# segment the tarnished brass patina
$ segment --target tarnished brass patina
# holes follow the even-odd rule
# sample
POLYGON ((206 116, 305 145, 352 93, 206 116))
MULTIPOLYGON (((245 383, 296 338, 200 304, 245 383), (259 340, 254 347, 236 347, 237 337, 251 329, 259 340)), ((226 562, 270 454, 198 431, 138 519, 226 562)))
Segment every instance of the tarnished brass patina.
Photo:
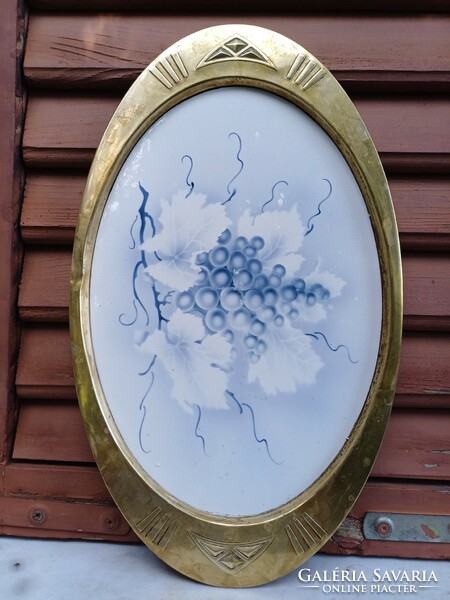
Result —
POLYGON ((70 319, 73 359, 78 397, 89 439, 96 461, 113 498, 136 533, 151 550, 178 571, 196 580, 217 586, 244 587, 263 584, 290 572, 318 551, 330 537, 350 510, 368 477, 383 436, 392 405, 399 361, 402 321, 402 278, 398 234, 387 182, 375 147, 354 105, 328 70, 298 44, 269 30, 243 25, 226 25, 198 32, 173 45, 146 68, 123 99, 111 120, 99 146, 88 177, 76 232, 71 277, 70 319), (172 107, 201 92, 224 86, 244 86, 266 90, 293 103, 315 120, 334 142, 348 163, 359 185, 371 219, 379 254, 383 298, 382 331, 377 365, 370 390, 359 418, 337 457, 310 487, 284 505, 263 514, 238 518, 216 516, 194 509, 169 494, 145 473, 127 447, 110 413, 97 372, 92 343, 89 304, 90 272, 97 232, 105 204, 116 177, 127 156, 144 132, 172 107))

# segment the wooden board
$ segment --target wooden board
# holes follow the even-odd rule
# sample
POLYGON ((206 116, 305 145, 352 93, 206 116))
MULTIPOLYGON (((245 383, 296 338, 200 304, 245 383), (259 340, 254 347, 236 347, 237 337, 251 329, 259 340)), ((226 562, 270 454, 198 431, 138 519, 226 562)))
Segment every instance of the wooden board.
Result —
MULTIPOLYGON (((418 96, 386 96, 376 97, 354 96, 354 101, 373 138, 385 168, 389 171, 402 172, 408 171, 434 173, 450 173, 450 121, 448 117, 450 109, 450 98, 437 96, 428 97, 418 96)), ((101 95, 87 92, 81 94, 35 94, 29 98, 23 143, 23 156, 28 167, 65 167, 76 168, 89 166, 105 128, 120 100, 120 96, 110 93, 101 95)))
MULTIPOLYGON (((244 22, 264 27, 272 29, 298 42, 324 63, 347 89, 409 89, 450 89, 450 64, 448 60, 450 31, 450 17, 446 15, 430 15, 424 20, 421 15, 371 15, 362 20, 359 14, 295 14, 245 15, 244 22)), ((147 65, 166 48, 188 34, 212 26, 225 23, 243 22, 241 15, 214 15, 210 13, 202 15, 144 14, 128 15, 125 20, 121 14, 90 14, 73 16, 62 14, 33 14, 30 22, 24 68, 25 79, 29 85, 62 88, 127 88, 147 65)))
MULTIPOLYGON (((21 215, 21 231, 24 241, 29 244, 72 244, 86 177, 84 172, 64 172, 32 171, 28 173, 23 207, 21 215)), ((406 178, 391 176, 389 182, 397 217, 402 250, 450 250, 450 179, 443 177, 416 177, 406 178)))
POLYGON ((12 457, 15 460, 20 459, 59 462, 84 462, 93 463, 94 460, 88 444, 78 406, 74 403, 42 401, 38 403, 22 401, 21 405, 12 457))

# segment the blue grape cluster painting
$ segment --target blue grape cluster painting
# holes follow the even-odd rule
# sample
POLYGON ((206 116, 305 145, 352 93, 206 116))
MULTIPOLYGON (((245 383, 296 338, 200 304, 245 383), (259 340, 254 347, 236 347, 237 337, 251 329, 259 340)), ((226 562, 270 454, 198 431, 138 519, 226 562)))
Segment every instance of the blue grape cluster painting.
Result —
POLYGON ((280 188, 288 181, 278 181, 273 185, 269 199, 264 198, 256 210, 244 207, 237 219, 231 217, 230 208, 236 201, 238 177, 245 166, 241 158, 242 140, 236 132, 230 133, 239 141, 238 170, 228 185, 226 199, 209 198, 190 177, 194 161, 190 155, 184 155, 180 161, 189 163, 186 188, 161 201, 157 218, 152 211, 152 192, 139 184, 140 207, 130 230, 132 241, 131 249, 139 248, 139 258, 133 271, 134 316, 120 315, 121 324, 128 327, 135 325, 141 315, 146 323, 139 342, 140 351, 149 355, 148 368, 139 374, 149 380, 141 405, 140 447, 145 452, 152 452, 142 441, 155 377, 164 375, 170 382, 170 398, 195 417, 193 431, 208 457, 208 449, 200 428, 204 411, 227 410, 234 404, 241 416, 245 410, 252 417, 249 432, 257 443, 264 445, 269 459, 277 465, 279 460, 273 456, 267 434, 259 432, 257 408, 247 399, 246 386, 257 386, 261 394, 276 401, 279 394, 297 394, 302 387, 314 384, 324 362, 314 347, 319 343, 325 344, 328 350, 346 352, 349 361, 355 363, 347 347, 341 344, 334 347, 316 325, 327 319, 329 301, 341 295, 345 281, 318 262, 313 270, 303 271, 302 243, 306 236, 312 234, 323 205, 332 195, 332 183, 325 178, 322 182, 324 193, 317 201, 316 213, 303 217, 297 204, 285 209, 280 188), (147 283, 147 292, 140 291, 139 279, 147 283))

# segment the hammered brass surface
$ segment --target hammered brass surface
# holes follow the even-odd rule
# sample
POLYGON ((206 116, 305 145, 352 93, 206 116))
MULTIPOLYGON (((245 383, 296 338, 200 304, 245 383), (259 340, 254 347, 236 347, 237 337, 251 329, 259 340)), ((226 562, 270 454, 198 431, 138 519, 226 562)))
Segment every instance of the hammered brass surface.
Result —
POLYGON ((78 397, 87 432, 96 461, 113 498, 136 533, 149 548, 171 566, 191 578, 214 586, 245 587, 263 584, 290 572, 319 550, 334 532, 349 511, 366 481, 380 445, 391 409, 398 370, 402 323, 402 278, 398 235, 389 190, 379 158, 369 135, 353 104, 329 71, 297 43, 269 30, 243 25, 225 25, 197 32, 173 45, 149 65, 126 94, 108 125, 93 162, 86 185, 76 233, 71 276, 70 320, 73 358, 78 397), (218 517, 192 508, 166 492, 144 472, 126 446, 108 408, 97 373, 90 331, 89 297, 90 271, 97 232, 105 204, 116 177, 128 154, 144 132, 170 108, 200 92, 220 87, 237 85, 264 89, 287 99, 311 116, 333 140, 347 161, 359 185, 372 221, 379 255, 383 298, 382 331, 377 366, 366 402, 349 438, 336 458, 310 487, 286 504, 264 514, 239 518, 218 517))

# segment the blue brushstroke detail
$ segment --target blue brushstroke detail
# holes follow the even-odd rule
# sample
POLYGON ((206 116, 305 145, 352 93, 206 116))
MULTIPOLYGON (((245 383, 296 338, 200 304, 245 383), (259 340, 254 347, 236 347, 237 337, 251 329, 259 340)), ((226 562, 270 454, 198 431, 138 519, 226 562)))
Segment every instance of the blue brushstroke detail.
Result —
POLYGON ((307 230, 305 234, 305 237, 311 233, 314 228, 314 224, 311 224, 312 220, 319 216, 321 213, 321 207, 324 202, 331 196, 332 190, 332 186, 331 182, 327 179, 323 179, 323 181, 326 181, 329 185, 329 191, 325 198, 319 203, 317 210, 318 212, 316 213, 308 219, 307 226, 307 230))
MULTIPOLYGON (((139 306, 145 316, 145 325, 148 326, 150 322, 149 314, 145 306, 140 297, 136 286, 140 268, 146 269, 148 266, 146 255, 142 247, 145 240, 145 233, 147 222, 150 224, 152 237, 156 235, 156 227, 152 216, 147 210, 147 203, 149 198, 149 194, 139 181, 139 188, 142 194, 142 201, 138 210, 138 214, 131 228, 130 232, 138 218, 140 222, 139 233, 140 259, 136 264, 133 270, 132 280, 134 316, 130 321, 125 320, 125 312, 119 316, 119 322, 123 325, 128 327, 136 323, 139 315, 139 306)), ((169 303, 169 299, 174 292, 170 291, 161 301, 154 282, 151 286, 154 298, 154 302, 158 315, 158 329, 161 329, 162 322, 169 322, 161 313, 161 307, 169 303)), ((155 256, 157 260, 161 260, 155 251, 155 256)), ((132 237, 134 243, 134 237, 132 237)))
MULTIPOLYGON (((144 448, 142 441, 142 433, 147 413, 146 407, 144 403, 153 385, 155 377, 153 372, 151 372, 151 381, 149 386, 147 390, 144 395, 140 404, 140 410, 143 410, 143 414, 139 430, 139 443, 142 451, 147 454, 152 451, 144 448)), ((156 355, 153 363, 156 358, 156 355)))
POLYGON ((138 215, 137 214, 130 228, 130 235, 132 242, 132 246, 129 246, 130 250, 131 250, 135 249, 136 245, 136 242, 133 235, 133 228, 138 219, 138 215))
POLYGON ((201 407, 197 404, 196 406, 198 410, 198 416, 195 428, 195 436, 200 439, 201 439, 202 443, 203 452, 207 457, 205 439, 198 431, 198 430, 202 415, 201 407))
POLYGON ((342 348, 346 350, 347 356, 349 361, 353 364, 356 364, 360 361, 356 360, 353 360, 351 357, 350 352, 347 346, 343 344, 339 344, 336 348, 332 347, 327 338, 322 332, 314 332, 314 334, 309 333, 305 333, 306 336, 312 337, 318 341, 319 340, 318 336, 321 336, 325 342, 327 346, 332 352, 336 352, 340 349, 342 348))
POLYGON ((238 151, 236 155, 236 158, 240 164, 239 170, 238 171, 229 182, 227 186, 227 191, 229 195, 228 199, 221 203, 223 205, 231 201, 237 192, 236 188, 231 189, 231 185, 235 179, 239 176, 243 169, 244 163, 240 157, 240 153, 242 149, 242 141, 240 136, 236 132, 232 132, 229 134, 229 138, 234 135, 238 138, 239 147, 238 151))
POLYGON ((243 406, 247 407, 250 410, 252 419, 253 431, 255 439, 258 443, 262 443, 265 445, 267 453, 270 459, 273 463, 279 465, 283 463, 275 461, 270 452, 268 442, 266 438, 259 438, 256 431, 256 427, 254 411, 250 405, 246 403, 242 403, 242 407, 243 406))
MULTIPOLYGON (((119 317, 119 322, 123 325, 128 327, 136 323, 138 316, 139 312, 136 303, 140 306, 144 313, 146 318, 146 325, 149 326, 149 315, 147 310, 145 306, 141 300, 136 288, 136 284, 138 275, 139 268, 148 266, 141 259, 135 266, 133 270, 132 282, 132 286, 134 298, 133 301, 133 305, 135 309, 135 315, 133 319, 129 322, 124 321, 125 313, 122 313, 119 317)), ((143 254, 143 252, 140 253, 143 254)))
POLYGON ((155 355, 147 369, 145 371, 137 373, 141 376, 144 376, 150 372, 154 365, 156 360, 156 355, 155 355))
POLYGON ((259 438, 257 434, 256 428, 255 415, 253 410, 251 406, 247 403, 240 403, 234 394, 230 391, 226 389, 226 392, 234 401, 237 405, 241 414, 243 414, 243 407, 247 407, 251 413, 253 432, 254 437, 257 443, 264 444, 266 448, 267 453, 270 459, 274 464, 280 465, 283 463, 275 461, 270 452, 268 442, 266 438, 259 438))
POLYGON ((272 188, 271 197, 270 199, 263 204, 261 211, 263 213, 266 206, 274 200, 275 194, 274 194, 276 186, 280 184, 280 183, 284 183, 287 187, 289 184, 284 180, 280 180, 274 184, 272 188))
POLYGON ((243 409, 241 403, 240 403, 232 392, 228 390, 226 390, 226 393, 234 400, 238 407, 241 415, 243 413, 243 409))
POLYGON ((186 157, 190 162, 190 167, 188 172, 186 176, 185 182, 189 189, 189 191, 184 198, 188 198, 193 191, 194 189, 194 182, 189 180, 193 167, 193 160, 191 156, 186 154, 181 158, 181 162, 183 162, 186 157))

